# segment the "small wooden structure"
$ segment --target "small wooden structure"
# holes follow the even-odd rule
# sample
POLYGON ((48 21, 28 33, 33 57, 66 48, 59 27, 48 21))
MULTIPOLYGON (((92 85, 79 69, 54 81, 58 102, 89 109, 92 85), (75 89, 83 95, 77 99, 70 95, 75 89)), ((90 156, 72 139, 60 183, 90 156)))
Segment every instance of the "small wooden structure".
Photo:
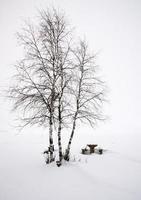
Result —
POLYGON ((95 147, 99 146, 96 144, 87 144, 87 146, 88 146, 90 150, 90 154, 95 152, 95 147))
POLYGON ((102 154, 103 154, 103 149, 99 148, 95 148, 99 145, 95 144, 87 144, 86 148, 83 148, 82 150, 82 154, 86 154, 84 155, 89 154, 95 153, 102 154))
POLYGON ((99 154, 103 154, 103 149, 100 148, 99 150, 99 154))

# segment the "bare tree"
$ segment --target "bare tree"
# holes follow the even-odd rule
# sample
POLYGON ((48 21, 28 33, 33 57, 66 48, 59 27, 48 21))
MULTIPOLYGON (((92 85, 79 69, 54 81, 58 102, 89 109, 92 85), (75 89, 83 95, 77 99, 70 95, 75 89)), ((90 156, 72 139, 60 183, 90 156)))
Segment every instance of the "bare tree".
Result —
MULTIPOLYGON (((53 68, 55 69, 53 73, 53 76, 55 81, 53 85, 54 90, 57 95, 58 98, 54 100, 58 100, 57 108, 58 112, 57 122, 59 122, 58 125, 58 138, 59 156, 59 160, 61 164, 62 156, 61 133, 62 122, 61 109, 62 100, 64 88, 65 88, 66 82, 64 74, 67 68, 68 64, 68 60, 70 49, 70 35, 71 31, 67 28, 67 25, 63 15, 58 14, 54 8, 53 13, 53 15, 46 11, 41 12, 42 21, 41 22, 42 31, 41 34, 43 38, 43 41, 45 41, 44 49, 45 51, 47 50, 48 52, 48 46, 52 47, 51 48, 51 52, 50 50, 49 55, 51 55, 53 68), (48 45, 47 47, 47 43, 49 43, 48 45)), ((55 104, 50 106, 52 109, 53 107, 55 112, 55 104)), ((54 103, 57 101, 53 101, 54 103)))
POLYGON ((87 123, 88 122, 91 126, 95 125, 97 121, 101 120, 105 120, 102 114, 102 105, 105 100, 104 95, 105 94, 104 87, 105 89, 104 83, 97 76, 97 67, 95 63, 95 61, 96 55, 90 55, 89 51, 88 46, 85 41, 80 41, 80 43, 78 47, 74 50, 73 49, 74 57, 74 62, 75 70, 73 70, 73 82, 71 82, 70 91, 70 92, 73 97, 74 107, 72 108, 74 112, 72 120, 72 129, 67 147, 64 158, 65 160, 69 161, 70 155, 70 150, 73 137, 75 132, 76 124, 77 120, 79 120, 83 123, 87 123))
POLYGON ((23 122, 23 126, 38 124, 39 125, 49 125, 49 152, 50 154, 48 162, 52 162, 54 160, 53 155, 53 151, 54 147, 53 142, 53 126, 57 121, 55 112, 58 107, 59 117, 58 142, 60 153, 60 159, 62 154, 61 145, 61 117, 60 113, 61 105, 61 100, 63 91, 66 84, 64 80, 63 75, 65 69, 68 64, 69 47, 70 39, 70 31, 68 28, 63 14, 59 14, 54 8, 52 12, 44 10, 40 12, 40 23, 37 27, 32 25, 34 24, 26 23, 21 33, 18 33, 18 38, 25 50, 25 54, 23 59, 18 62, 16 66, 17 70, 17 75, 15 76, 16 82, 15 86, 10 87, 10 96, 14 101, 14 110, 20 109, 23 114, 21 121, 23 122), (61 91, 58 90, 58 85, 60 85, 61 91), (59 102, 58 106, 56 102, 59 102))
POLYGON ((9 88, 9 96, 14 102, 13 110, 19 110, 21 115, 20 119, 22 123, 22 127, 29 125, 49 126, 49 146, 47 151, 48 155, 47 163, 54 161, 54 137, 53 132, 57 127, 57 134, 59 153, 59 161, 56 162, 59 167, 62 163, 62 159, 69 160, 71 144, 75 131, 77 119, 84 123, 88 122, 92 127, 99 120, 103 120, 101 109, 104 99, 104 83, 97 77, 95 61, 95 55, 90 55, 88 47, 85 41, 80 41, 74 49, 74 44, 72 44, 72 32, 70 27, 66 22, 64 14, 59 13, 54 9, 50 10, 42 10, 40 13, 38 25, 33 25, 33 23, 26 23, 21 32, 17 34, 19 40, 25 51, 23 58, 16 64, 17 73, 14 77, 16 82, 9 88), (70 126, 72 127, 70 136, 65 154, 63 154, 62 143, 62 128, 70 126))

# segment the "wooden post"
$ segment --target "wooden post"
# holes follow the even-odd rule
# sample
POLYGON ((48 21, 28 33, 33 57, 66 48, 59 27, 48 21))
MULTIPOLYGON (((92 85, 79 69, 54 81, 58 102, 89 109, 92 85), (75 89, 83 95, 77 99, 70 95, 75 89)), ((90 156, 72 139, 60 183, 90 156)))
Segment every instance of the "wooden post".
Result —
POLYGON ((90 149, 90 153, 94 153, 95 151, 95 147, 99 146, 96 144, 89 144, 87 145, 90 149))

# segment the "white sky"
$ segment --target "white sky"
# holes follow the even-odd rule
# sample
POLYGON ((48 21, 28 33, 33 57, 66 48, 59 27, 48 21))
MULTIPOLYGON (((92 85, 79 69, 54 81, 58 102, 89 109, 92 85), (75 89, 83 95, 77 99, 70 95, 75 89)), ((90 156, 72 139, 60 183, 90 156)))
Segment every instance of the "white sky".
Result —
MULTIPOLYGON (((141 128, 140 122, 141 108, 140 104, 141 100, 141 92, 140 88, 141 84, 141 80, 140 76, 141 72, 141 7, 141 0, 73 0, 69 1, 65 0, 48 0, 44 1, 38 0, 0 0, 0 86, 3 87, 9 82, 9 78, 13 73, 14 69, 13 64, 17 59, 20 54, 20 52, 15 39, 15 32, 18 31, 21 23, 21 18, 25 19, 26 18, 36 16, 38 8, 43 8, 53 6, 63 9, 68 17, 70 22, 77 30, 77 35, 81 37, 85 36, 89 43, 90 47, 96 51, 100 51, 99 57, 97 63, 101 65, 102 72, 110 89, 108 111, 111 119, 98 130, 103 131, 107 131, 119 133, 140 132, 141 128)), ((10 109, 9 104, 4 102, 0 98, 0 110, 1 108, 0 117, 0 130, 8 130, 9 126, 12 122, 11 119, 12 117, 8 110, 10 109)))

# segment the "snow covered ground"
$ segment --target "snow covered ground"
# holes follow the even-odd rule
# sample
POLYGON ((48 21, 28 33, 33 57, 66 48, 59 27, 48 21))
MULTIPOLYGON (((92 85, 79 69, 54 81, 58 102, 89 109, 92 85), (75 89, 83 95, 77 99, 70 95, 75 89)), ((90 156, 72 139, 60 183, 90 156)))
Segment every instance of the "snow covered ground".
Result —
POLYGON ((18 136, 8 125, 13 125, 13 117, 9 114, 10 104, 4 105, 0 98, 0 200, 84 200, 141 200, 141 194, 141 125, 140 121, 141 111, 141 90, 139 89, 141 84, 141 61, 140 57, 141 47, 141 1, 137 0, 119 0, 115 1, 111 0, 102 1, 96 0, 89 0, 85 1, 77 0, 65 1, 67 0, 23 0, 25 1, 16 0, 12 1, 0 1, 0 45, 0 94, 2 89, 10 83, 10 78, 14 73, 13 63, 21 56, 21 49, 17 47, 15 34, 21 26, 21 19, 31 18, 37 14, 36 9, 44 8, 53 5, 64 10, 70 18, 70 23, 77 28, 78 36, 85 36, 92 49, 97 52, 101 51, 98 57, 97 64, 101 66, 105 78, 110 91, 108 98, 111 102, 107 114, 110 115, 111 120, 107 126, 107 130, 97 130, 90 133, 89 130, 78 130, 73 145, 72 160, 70 163, 66 163, 58 169, 55 164, 45 165, 44 158, 42 152, 46 149, 47 137, 46 131, 32 129, 26 130, 18 136), (99 155, 81 156, 80 149, 88 143, 97 143, 103 148, 107 150, 103 155, 99 155), (76 161, 73 163, 74 155, 76 161))
POLYGON ((109 200, 141 200, 141 150, 139 136, 137 133, 135 137, 132 133, 125 137, 121 134, 117 135, 111 134, 88 134, 87 137, 83 134, 75 138, 75 142, 73 144, 72 161, 69 163, 64 163, 62 167, 58 168, 55 164, 45 165, 44 158, 42 153, 45 148, 46 140, 47 138, 45 133, 32 133, 28 132, 23 134, 17 135, 1 131, 0 134, 0 200, 54 200, 58 199, 65 200, 82 200, 86 199, 109 200), (90 140, 101 145, 106 150, 103 155, 99 155, 95 154, 91 155, 81 155, 80 150, 85 144, 89 143, 90 140))

